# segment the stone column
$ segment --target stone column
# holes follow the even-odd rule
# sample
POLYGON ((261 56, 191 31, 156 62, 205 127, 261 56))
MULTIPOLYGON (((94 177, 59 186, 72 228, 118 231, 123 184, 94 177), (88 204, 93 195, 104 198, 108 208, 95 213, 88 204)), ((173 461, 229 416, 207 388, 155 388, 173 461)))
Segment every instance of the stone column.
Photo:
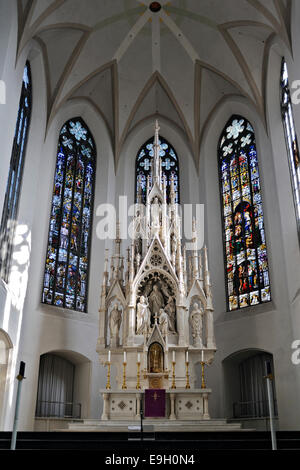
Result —
POLYGON ((208 393, 204 393, 203 396, 203 419, 205 420, 209 420, 210 418, 208 406, 208 393))
POLYGON ((127 345, 133 345, 134 341, 135 329, 135 310, 134 306, 130 305, 128 307, 128 330, 127 345))
POLYGON ((108 420, 109 418, 109 394, 107 393, 103 393, 103 411, 101 419, 104 420, 108 420))
POLYGON ((185 331, 185 315, 186 317, 185 307, 181 306, 177 306, 177 331, 179 336, 178 343, 179 346, 183 346, 186 344, 185 331))
POLYGON ((139 420, 140 418, 140 409, 141 411, 140 403, 141 395, 142 394, 138 393, 136 395, 136 419, 139 420))
POLYGON ((172 420, 176 420, 175 407, 175 393, 170 393, 170 414, 169 419, 172 420))

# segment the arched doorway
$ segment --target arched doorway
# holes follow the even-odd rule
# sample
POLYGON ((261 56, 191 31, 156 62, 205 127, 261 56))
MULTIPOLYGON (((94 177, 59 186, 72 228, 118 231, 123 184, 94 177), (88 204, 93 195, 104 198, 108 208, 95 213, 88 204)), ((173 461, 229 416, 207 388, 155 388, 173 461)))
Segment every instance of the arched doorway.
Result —
POLYGON ((246 421, 250 420, 260 422, 268 420, 269 415, 269 411, 267 389, 265 376, 267 375, 266 368, 266 363, 270 364, 273 377, 274 414, 278 416, 276 397, 275 376, 273 360, 273 355, 268 352, 256 349, 250 349, 237 352, 227 357, 223 362, 226 417, 246 421))

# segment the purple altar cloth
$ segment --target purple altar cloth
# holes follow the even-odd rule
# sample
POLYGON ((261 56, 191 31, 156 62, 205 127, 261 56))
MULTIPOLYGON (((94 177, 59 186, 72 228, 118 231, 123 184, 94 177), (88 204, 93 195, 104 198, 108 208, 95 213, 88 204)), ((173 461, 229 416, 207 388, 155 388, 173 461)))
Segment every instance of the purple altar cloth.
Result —
POLYGON ((165 417, 165 405, 166 397, 164 389, 145 389, 145 400, 144 417, 165 417))

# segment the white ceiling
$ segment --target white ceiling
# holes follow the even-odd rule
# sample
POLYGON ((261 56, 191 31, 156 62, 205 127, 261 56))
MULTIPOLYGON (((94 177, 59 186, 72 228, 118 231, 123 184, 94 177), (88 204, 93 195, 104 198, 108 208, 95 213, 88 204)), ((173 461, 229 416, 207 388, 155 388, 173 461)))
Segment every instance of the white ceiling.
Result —
POLYGON ((290 48, 290 0, 161 0, 162 9, 157 13, 152 13, 149 8, 150 1, 120 0, 22 0, 19 4, 19 38, 18 55, 29 41, 34 40, 41 46, 48 83, 48 126, 62 105, 67 101, 79 97, 90 102, 103 118, 108 128, 117 161, 124 142, 131 129, 145 119, 155 115, 162 116, 175 124, 184 132, 196 161, 198 154, 202 135, 209 117, 219 102, 229 95, 246 96, 264 119, 264 87, 266 59, 271 41, 276 36, 290 48))

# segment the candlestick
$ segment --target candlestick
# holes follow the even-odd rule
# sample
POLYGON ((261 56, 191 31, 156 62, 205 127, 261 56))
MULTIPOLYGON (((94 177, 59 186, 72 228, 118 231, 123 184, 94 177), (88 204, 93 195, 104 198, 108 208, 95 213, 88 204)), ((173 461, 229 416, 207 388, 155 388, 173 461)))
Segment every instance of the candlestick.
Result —
POLYGON ((141 362, 140 359, 140 353, 138 353, 137 358, 137 362, 140 363, 141 362))
POLYGON ((173 356, 172 361, 175 362, 175 352, 173 349, 173 356))
MULTIPOLYGON (((126 380, 126 364, 127 364, 124 360, 123 365, 123 380, 122 389, 127 389, 126 380)), ((125 352, 124 355, 126 354, 125 352)))
POLYGON ((190 362, 186 361, 186 384, 185 388, 188 389, 190 389, 189 376, 189 363, 190 362))
POLYGON ((204 362, 204 350, 202 350, 201 353, 201 362, 204 362))
POLYGON ((107 378, 106 389, 111 389, 110 378, 110 368, 111 364, 109 360, 107 363, 106 361, 107 369, 107 378))
POLYGON ((124 351, 123 359, 124 357, 123 362, 127 363, 126 362, 126 358, 127 360, 126 355, 126 351, 124 351))
POLYGON ((109 349, 108 354, 108 362, 111 362, 111 352, 109 349))
POLYGON ((138 357, 137 368, 137 380, 136 389, 141 389, 140 382, 140 361, 138 357))
POLYGON ((186 362, 189 362, 188 353, 188 351, 186 351, 186 362))
MULTIPOLYGON (((176 364, 175 360, 173 360, 172 363, 172 380, 171 389, 176 389, 175 376, 175 364, 176 364)), ((173 358, 174 358, 174 354, 173 354, 173 358)), ((174 351, 172 352, 174 353, 174 351)))

